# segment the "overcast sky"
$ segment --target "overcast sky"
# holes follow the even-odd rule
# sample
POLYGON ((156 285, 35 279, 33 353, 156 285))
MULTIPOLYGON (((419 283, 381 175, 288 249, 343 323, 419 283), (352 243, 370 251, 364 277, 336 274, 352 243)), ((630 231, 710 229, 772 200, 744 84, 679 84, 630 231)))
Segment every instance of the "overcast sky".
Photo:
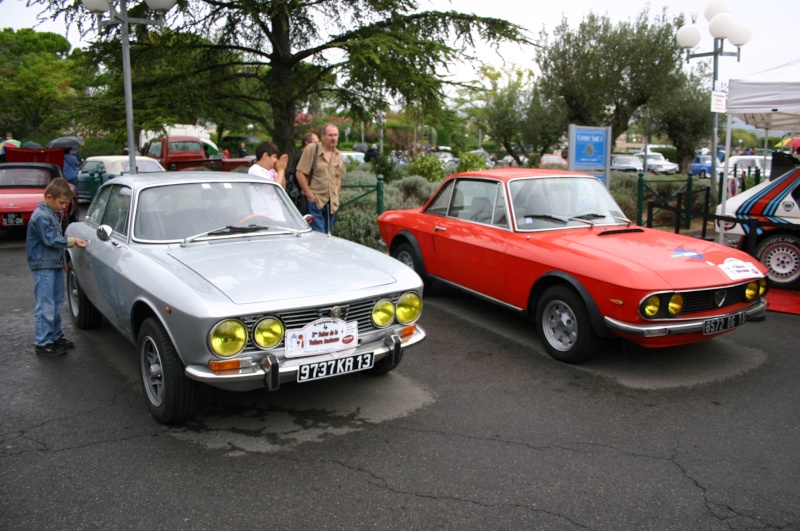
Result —
MULTIPOLYGON (((690 18, 695 15, 703 39, 695 52, 710 52, 713 44, 703 12, 709 1, 675 0, 639 4, 617 0, 526 1, 522 0, 418 0, 421 10, 451 10, 510 20, 528 29, 535 40, 543 26, 550 32, 565 16, 573 29, 590 12, 608 16, 612 21, 633 20, 644 7, 649 7, 651 15, 660 14, 666 4, 670 16, 683 12, 690 18)), ((753 39, 742 50, 742 61, 737 63, 734 57, 721 57, 719 63, 719 78, 724 86, 729 79, 751 77, 765 70, 800 59, 800 47, 795 43, 800 21, 800 4, 795 0, 773 0, 769 2, 753 2, 749 0, 728 0, 733 17, 751 24, 753 39)), ((49 31, 67 36, 74 46, 84 45, 74 26, 68 34, 63 20, 37 25, 36 17, 42 6, 25 7, 25 2, 18 0, 0 0, 0 26, 18 28, 34 27, 38 31, 49 31)), ((487 45, 477 52, 482 61, 495 66, 502 66, 504 60, 522 67, 533 67, 533 51, 510 45, 500 47, 500 57, 487 45)), ((454 70, 458 79, 469 79, 473 77, 471 68, 459 67, 454 70)), ((726 51, 736 48, 726 46, 726 51)), ((91 40, 94 36, 90 34, 87 38, 91 40)))

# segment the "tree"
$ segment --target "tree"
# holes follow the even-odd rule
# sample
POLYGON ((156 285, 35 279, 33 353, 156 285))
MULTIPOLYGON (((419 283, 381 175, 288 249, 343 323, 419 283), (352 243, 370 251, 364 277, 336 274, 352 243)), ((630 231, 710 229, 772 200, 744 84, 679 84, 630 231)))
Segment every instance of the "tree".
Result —
POLYGON ((558 144, 567 131, 566 114, 557 101, 550 101, 544 98, 538 86, 534 81, 532 72, 511 68, 501 71, 488 66, 480 70, 483 76, 483 86, 476 85, 465 90, 461 105, 465 106, 472 120, 491 135, 515 161, 518 165, 522 165, 521 155, 527 155, 530 149, 542 155, 558 144))
POLYGON ((73 78, 71 61, 66 57, 71 47, 65 37, 52 33, 38 33, 31 29, 14 30, 6 27, 0 33, 0 122, 5 130, 13 130, 18 137, 32 136, 37 137, 52 136, 69 124, 69 112, 64 110, 71 109, 76 93, 71 87, 73 78))
POLYGON ((702 140, 709 137, 709 133, 712 127, 712 116, 709 111, 710 93, 704 86, 703 79, 708 79, 707 65, 700 63, 697 69, 686 73, 681 73, 675 78, 676 83, 648 105, 653 126, 667 135, 676 148, 678 161, 681 165, 681 171, 685 171, 694 155, 696 147, 701 144, 702 140))
POLYGON ((540 84, 545 95, 563 102, 570 123, 592 126, 611 126, 613 139, 625 132, 637 109, 647 104, 672 85, 681 68, 682 53, 674 38, 675 28, 682 24, 682 15, 671 22, 664 11, 652 24, 649 20, 649 12, 645 8, 633 22, 623 22, 613 25, 608 17, 589 13, 574 32, 569 26, 565 17, 555 30, 552 43, 543 30, 537 58, 542 74, 540 84))
MULTIPOLYGON (((180 2, 175 13, 169 13, 169 24, 177 38, 163 54, 173 54, 172 50, 191 49, 203 57, 204 62, 188 72, 175 72, 175 76, 203 77, 215 81, 214 98, 221 110, 260 123, 284 152, 294 149, 294 121, 298 110, 313 94, 324 93, 357 116, 367 117, 374 110, 384 108, 391 97, 435 108, 442 97, 443 81, 436 70, 464 57, 477 40, 489 42, 508 41, 528 43, 521 27, 506 21, 453 12, 416 12, 416 0, 233 0, 222 2, 211 0, 180 2), (213 53, 219 51, 237 55, 234 61, 229 55, 223 62, 213 53), (258 111, 262 103, 270 109, 269 116, 258 111)), ((76 4, 65 0, 35 0, 47 6, 46 12, 52 16, 64 13, 68 20, 84 23, 89 15, 76 4)), ((139 16, 140 4, 128 10, 139 16)), ((146 40, 138 39, 138 46, 151 46, 146 40)))

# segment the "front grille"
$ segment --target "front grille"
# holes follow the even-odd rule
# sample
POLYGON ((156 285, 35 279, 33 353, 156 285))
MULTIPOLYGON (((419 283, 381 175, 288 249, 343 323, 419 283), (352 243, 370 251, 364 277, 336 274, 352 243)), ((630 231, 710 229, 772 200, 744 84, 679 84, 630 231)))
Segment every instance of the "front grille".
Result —
MULTIPOLYGON (((274 312, 267 315, 280 318, 286 329, 299 329, 316 320, 325 317, 331 317, 331 312, 334 307, 340 308, 342 312, 338 318, 344 321, 357 321, 359 337, 363 337, 368 333, 380 330, 372 324, 372 309, 377 301, 386 298, 396 304, 402 292, 376 298, 365 299, 311 308, 306 308, 295 310, 274 312)), ((254 353, 263 353, 264 351, 256 346, 252 341, 252 330, 256 323, 268 314, 240 317, 249 330, 249 341, 242 354, 254 353)), ((273 350, 282 348, 285 342, 281 341, 273 350)))
POLYGON ((688 292, 683 292, 684 300, 683 314, 698 312, 702 312, 719 308, 723 308, 744 302, 745 284, 724 288, 720 288, 688 292), (720 307, 716 302, 717 293, 724 292, 725 296, 723 304, 720 307))

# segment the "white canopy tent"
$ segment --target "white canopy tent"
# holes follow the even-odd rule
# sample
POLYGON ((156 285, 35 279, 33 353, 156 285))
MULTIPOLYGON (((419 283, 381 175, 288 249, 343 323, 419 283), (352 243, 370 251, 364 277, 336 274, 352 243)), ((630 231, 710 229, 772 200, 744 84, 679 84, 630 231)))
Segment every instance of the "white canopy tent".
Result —
MULTIPOLYGON (((733 115, 758 129, 800 131, 800 59, 789 63, 764 71, 749 79, 732 79, 729 83, 726 104, 727 118, 726 153, 731 153, 731 128, 733 115)), ((727 186, 723 186, 721 202, 722 206, 721 214, 725 215, 725 202, 727 198, 727 186)), ((729 157, 726 157, 723 173, 726 177, 729 171, 728 164, 729 157)), ((720 244, 724 239, 724 231, 719 234, 720 244)))

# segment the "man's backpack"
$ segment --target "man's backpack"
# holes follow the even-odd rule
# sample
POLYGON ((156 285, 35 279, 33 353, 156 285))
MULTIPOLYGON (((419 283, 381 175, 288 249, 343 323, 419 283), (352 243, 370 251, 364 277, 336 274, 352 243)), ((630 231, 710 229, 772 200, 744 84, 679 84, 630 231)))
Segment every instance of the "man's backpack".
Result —
MULTIPOLYGON (((289 196, 302 215, 308 214, 308 204, 307 199, 297 180, 296 171, 300 156, 297 156, 292 168, 287 170, 285 173, 286 191, 289 196)), ((316 166, 317 146, 315 144, 315 154, 309 174, 307 176, 309 186, 316 166)))

